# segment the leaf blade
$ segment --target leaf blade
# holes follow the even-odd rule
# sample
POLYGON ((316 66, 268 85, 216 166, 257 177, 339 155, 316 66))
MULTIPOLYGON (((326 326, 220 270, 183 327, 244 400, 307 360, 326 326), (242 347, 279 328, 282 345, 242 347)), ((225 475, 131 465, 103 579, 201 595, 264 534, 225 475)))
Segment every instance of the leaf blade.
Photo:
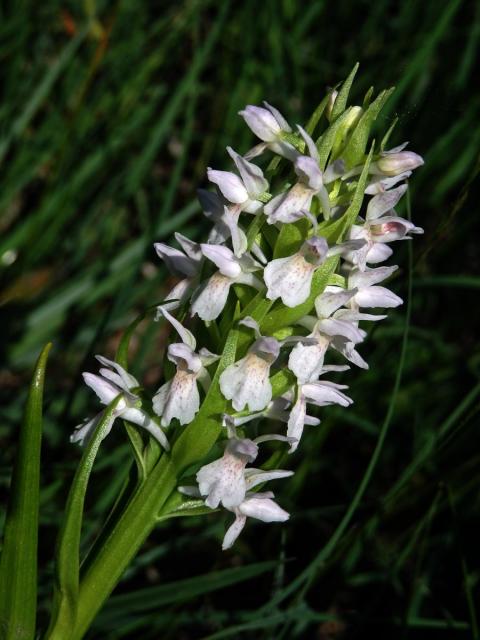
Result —
POLYGON ((19 438, 19 447, 12 478, 12 487, 4 534, 4 543, 0 563, 0 624, 4 640, 16 638, 27 640, 35 636, 37 588, 37 561, 40 470, 42 423, 42 407, 45 372, 48 356, 52 345, 48 342, 39 356, 30 388, 25 412, 19 438))

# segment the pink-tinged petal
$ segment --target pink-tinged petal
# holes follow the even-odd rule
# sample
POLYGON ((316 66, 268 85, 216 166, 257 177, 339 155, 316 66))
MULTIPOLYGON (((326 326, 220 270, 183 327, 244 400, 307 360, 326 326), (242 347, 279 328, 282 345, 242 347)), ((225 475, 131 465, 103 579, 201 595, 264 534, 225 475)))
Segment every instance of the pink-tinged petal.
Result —
POLYGON ((255 199, 260 195, 267 191, 269 186, 267 180, 264 178, 262 170, 256 165, 248 161, 230 147, 227 147, 227 151, 234 161, 239 172, 244 185, 251 199, 255 199))
POLYGON ((267 102, 267 101, 263 101, 263 103, 267 109, 271 112, 278 124, 284 132, 291 132, 291 128, 290 126, 284 117, 281 112, 267 102))
POLYGON ((298 218, 298 210, 309 210, 314 192, 302 183, 297 183, 289 190, 276 196, 265 205, 264 212, 267 217, 268 224, 274 224, 278 222, 289 223, 296 221, 298 218))
POLYGON ((231 548, 243 529, 245 525, 247 517, 245 515, 237 514, 234 521, 225 534, 222 544, 222 550, 225 550, 231 548))
POLYGON ((307 156, 298 156, 294 163, 294 169, 301 182, 314 192, 318 192, 323 186, 322 172, 321 171, 316 160, 307 156))
POLYGON ((192 300, 191 311, 192 316, 198 314, 201 319, 207 321, 216 319, 220 314, 225 306, 233 280, 219 273, 216 273, 195 293, 192 300))
POLYGON ((245 470, 245 473, 247 488, 249 490, 258 485, 272 480, 281 479, 288 477, 291 477, 294 473, 293 471, 285 470, 278 470, 265 471, 261 469, 256 469, 250 468, 245 470))
POLYGON ((376 242, 390 242, 403 239, 410 233, 423 233, 423 229, 414 226, 414 224, 407 220, 396 216, 385 216, 378 220, 378 224, 372 224, 370 227, 370 232, 375 243, 376 242))
POLYGON ((253 495, 245 498, 245 500, 239 505, 238 510, 247 517, 251 517, 266 522, 283 522, 289 519, 289 514, 281 508, 271 499, 253 495))
POLYGON ((199 243, 193 241, 182 234, 178 232, 175 232, 175 237, 177 241, 180 245, 187 256, 193 261, 197 263, 201 261, 202 257, 201 247, 200 247, 199 243))
POLYGON ((350 274, 348 280, 349 288, 358 288, 359 290, 381 282, 391 276, 398 268, 397 266, 393 265, 393 266, 374 268, 376 269, 368 269, 364 271, 353 270, 350 274))
POLYGON ((226 247, 221 245, 201 244, 202 253, 218 267, 221 274, 230 278, 234 278, 240 275, 242 269, 238 261, 232 251, 226 247))
POLYGON ((239 505, 245 497, 247 486, 244 476, 245 460, 230 453, 225 452, 222 458, 203 466, 196 474, 196 479, 198 483, 200 492, 202 496, 206 496, 205 504, 213 509, 217 508, 220 504, 226 508, 232 509, 239 505))
POLYGON ((160 307, 159 311, 165 318, 175 329, 185 345, 188 345, 191 349, 195 349, 196 345, 196 340, 192 333, 188 330, 165 309, 160 307))
POLYGON ((296 439, 292 442, 289 453, 293 453, 298 448, 303 432, 306 416, 306 399, 301 392, 296 402, 291 411, 288 422, 287 433, 288 437, 296 439))
POLYGON ((233 406, 236 411, 242 411, 247 405, 250 411, 261 411, 268 405, 272 397, 272 388, 269 380, 270 364, 260 357, 253 353, 249 353, 244 358, 226 368, 220 377, 220 388, 222 393, 227 400, 231 400, 233 406))
POLYGON ((171 273, 177 276, 183 276, 192 277, 196 275, 198 268, 195 262, 194 262, 180 250, 170 247, 163 243, 155 243, 154 246, 158 256, 164 261, 171 273))
POLYGON ((341 307, 345 305, 353 296, 357 292, 354 288, 353 290, 326 291, 318 296, 315 301, 315 309, 319 318, 326 318, 330 316, 341 307))
POLYGON ((369 221, 374 220, 380 217, 385 213, 393 209, 405 193, 408 187, 405 183, 396 188, 382 193, 373 197, 368 204, 366 218, 369 221))
POLYGON ((389 176, 394 176, 404 172, 413 170, 424 164, 423 158, 419 155, 410 151, 403 151, 395 152, 392 151, 388 152, 384 152, 382 156, 374 163, 372 165, 371 170, 389 176))
POLYGON ((302 390, 307 402, 315 404, 318 406, 326 406, 332 404, 338 404, 344 407, 346 407, 353 403, 351 399, 339 390, 340 387, 345 389, 345 385, 336 385, 324 381, 320 382, 313 382, 303 385, 302 390))
POLYGON ((102 377, 88 372, 82 373, 85 383, 96 393, 102 404, 108 405, 122 390, 109 381, 102 377))
POLYGON ((167 352, 168 359, 182 369, 192 373, 198 373, 202 367, 202 362, 200 357, 193 350, 189 345, 182 343, 174 343, 169 345, 167 352))
POLYGON ((313 236, 305 241, 300 248, 299 254, 303 256, 308 263, 312 265, 319 266, 324 262, 329 252, 329 248, 326 239, 321 236, 313 236))
POLYGON ((354 299, 359 307, 374 308, 378 307, 381 308, 393 308, 403 304, 403 300, 398 296, 386 288, 379 286, 373 286, 361 290, 357 293, 354 299))
POLYGON ((194 418, 199 409, 200 401, 195 374, 178 370, 173 379, 164 385, 158 390, 153 399, 153 407, 156 414, 161 416, 161 423, 164 427, 169 426, 172 419, 177 418, 181 424, 189 424, 194 418))
POLYGON ((319 321, 318 328, 322 333, 333 337, 339 335, 344 337, 356 344, 362 342, 366 335, 364 331, 360 329, 350 322, 335 318, 327 318, 319 321))
POLYGON ((318 150, 315 143, 308 133, 299 125, 297 125, 297 129, 306 144, 306 146, 311 157, 315 160, 318 166, 319 161, 319 157, 318 150))
POLYGON ((288 368, 293 372, 297 379, 299 384, 303 384, 317 379, 322 371, 325 353, 328 347, 328 339, 319 341, 316 345, 305 346, 299 343, 293 348, 290 354, 288 364, 288 368))
POLYGON ((388 259, 393 253, 393 251, 388 245, 380 243, 374 243, 368 250, 366 253, 366 263, 371 264, 378 264, 388 259))
POLYGON ((235 174, 230 172, 215 170, 208 168, 207 172, 208 178, 212 183, 216 184, 225 198, 230 202, 236 204, 240 204, 246 202, 249 198, 248 193, 240 178, 235 174))
POLYGON ((285 305, 291 308, 295 307, 304 302, 310 294, 312 278, 315 269, 314 265, 308 263, 303 256, 296 254, 286 258, 276 259, 270 262, 264 269, 264 280, 267 287, 267 299, 274 300, 280 297, 285 305))
POLYGON ((257 137, 265 142, 274 142, 282 131, 282 124, 280 124, 271 110, 252 105, 248 105, 245 109, 238 113, 244 118, 247 125, 257 137))

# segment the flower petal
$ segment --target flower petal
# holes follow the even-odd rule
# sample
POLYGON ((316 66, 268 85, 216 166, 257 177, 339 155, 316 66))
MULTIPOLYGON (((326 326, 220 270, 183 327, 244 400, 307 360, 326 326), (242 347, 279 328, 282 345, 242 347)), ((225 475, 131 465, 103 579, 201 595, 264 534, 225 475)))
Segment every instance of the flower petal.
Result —
POLYGON ((373 197, 368 204, 366 218, 368 221, 377 219, 378 218, 388 211, 394 208, 406 191, 408 187, 405 183, 398 187, 382 193, 373 197))
POLYGON ((312 279, 315 266, 309 264, 299 253, 292 256, 273 260, 264 268, 264 280, 267 287, 267 299, 274 300, 280 297, 285 305, 292 308, 304 302, 308 297, 310 293, 312 279))
POLYGON ((222 550, 227 550, 225 549, 231 548, 243 529, 246 523, 247 517, 239 513, 232 524, 228 529, 225 534, 222 544, 222 550))
POLYGON ((242 359, 226 368, 220 377, 220 388, 225 398, 232 401, 232 405, 236 411, 242 411, 247 405, 250 411, 260 411, 266 407, 270 401, 272 396, 272 388, 269 379, 270 364, 260 357, 253 353, 250 353, 242 359))
POLYGON ((299 342, 292 350, 289 357, 288 366, 297 378, 299 384, 303 384, 309 381, 316 380, 320 374, 322 370, 325 354, 328 347, 328 340, 319 340, 317 345, 305 346, 299 342))
POLYGON ((248 161, 230 147, 227 147, 227 151, 234 161, 241 178, 250 198, 255 200, 260 195, 267 191, 269 186, 267 181, 264 177, 262 170, 256 165, 248 161))
POLYGON ((251 517, 266 522, 283 522, 289 519, 289 514, 285 511, 277 504, 273 500, 255 495, 245 497, 245 500, 239 505, 238 510, 247 517, 251 517))
POLYGON ((234 173, 225 171, 215 170, 208 168, 207 172, 209 181, 218 186, 222 194, 228 201, 236 204, 240 204, 245 202, 249 199, 249 195, 241 179, 234 173))
POLYGON ((233 280, 217 272, 195 293, 192 300, 191 311, 192 316, 198 314, 201 319, 207 321, 216 319, 222 311, 226 303, 233 280))

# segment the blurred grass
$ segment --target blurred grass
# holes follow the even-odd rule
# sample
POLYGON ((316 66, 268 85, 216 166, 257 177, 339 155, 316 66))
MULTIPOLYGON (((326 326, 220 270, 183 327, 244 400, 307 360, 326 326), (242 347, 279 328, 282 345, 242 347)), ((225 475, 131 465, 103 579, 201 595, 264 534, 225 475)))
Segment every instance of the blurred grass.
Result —
MULTIPOLYGON (((478 595, 479 458, 478 431, 480 352, 478 345, 480 271, 477 234, 480 94, 475 89, 480 30, 480 4, 463 1, 296 2, 292 0, 219 4, 208 0, 177 3, 33 2, 28 0, 3 6, 0 25, 1 99, 0 108, 0 278, 2 419, 0 429, 3 457, 0 488, 7 492, 18 424, 33 362, 45 341, 54 340, 46 392, 45 466, 42 472, 40 620, 44 623, 49 603, 54 539, 79 451, 67 443, 73 426, 92 411, 93 401, 80 385, 80 372, 92 366, 92 353, 113 355, 122 330, 141 309, 161 299, 171 282, 151 249, 154 240, 170 241, 174 230, 199 239, 206 228, 195 200, 195 188, 205 184, 206 166, 227 167, 226 144, 244 153, 254 142, 236 111, 266 98, 294 122, 305 122, 328 87, 345 78, 357 60, 362 64, 351 93, 358 101, 372 83, 378 91, 393 84, 398 87, 378 122, 381 132, 399 117, 392 144, 407 140, 427 161, 411 182, 412 217, 427 233, 414 243, 410 335, 390 429, 364 495, 321 568, 313 564, 345 515, 371 459, 394 387, 405 319, 402 309, 373 331, 363 350, 370 364, 369 372, 352 371, 345 377, 356 404, 349 411, 324 410, 320 428, 309 430, 307 444, 292 461, 297 472, 280 499, 294 514, 287 527, 249 527, 231 554, 220 554, 217 543, 224 525, 220 517, 174 522, 154 533, 89 637, 94 638, 302 637, 329 638, 382 632, 392 638, 479 637, 474 608, 478 595), (278 570, 247 582, 201 595, 202 576, 264 561, 276 560, 278 570), (157 611, 154 594, 183 579, 193 579, 188 595, 157 611), (151 586, 151 608, 122 615, 124 594, 151 586), (279 593, 310 569, 309 585, 275 606, 279 593)), ((86 548, 129 471, 130 454, 119 429, 102 449, 87 505, 86 548)), ((134 341, 133 368, 153 390, 161 374, 163 331, 143 323, 134 341)), ((406 250, 399 246, 402 277, 397 279, 400 295, 406 295, 406 250)))

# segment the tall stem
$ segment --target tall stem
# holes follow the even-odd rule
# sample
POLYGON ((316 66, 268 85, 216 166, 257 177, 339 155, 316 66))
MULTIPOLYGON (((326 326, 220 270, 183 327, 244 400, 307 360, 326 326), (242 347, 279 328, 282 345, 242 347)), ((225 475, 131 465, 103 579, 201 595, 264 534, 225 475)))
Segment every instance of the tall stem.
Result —
MULTIPOLYGON (((163 455, 147 479, 134 496, 93 560, 81 581, 80 585, 77 614, 74 628, 70 630, 69 640, 81 640, 91 623, 118 582, 121 576, 136 554, 156 523, 159 511, 176 486, 176 475, 169 457, 163 455)), ((64 630, 60 621, 48 636, 48 640, 65 640, 64 630)))

